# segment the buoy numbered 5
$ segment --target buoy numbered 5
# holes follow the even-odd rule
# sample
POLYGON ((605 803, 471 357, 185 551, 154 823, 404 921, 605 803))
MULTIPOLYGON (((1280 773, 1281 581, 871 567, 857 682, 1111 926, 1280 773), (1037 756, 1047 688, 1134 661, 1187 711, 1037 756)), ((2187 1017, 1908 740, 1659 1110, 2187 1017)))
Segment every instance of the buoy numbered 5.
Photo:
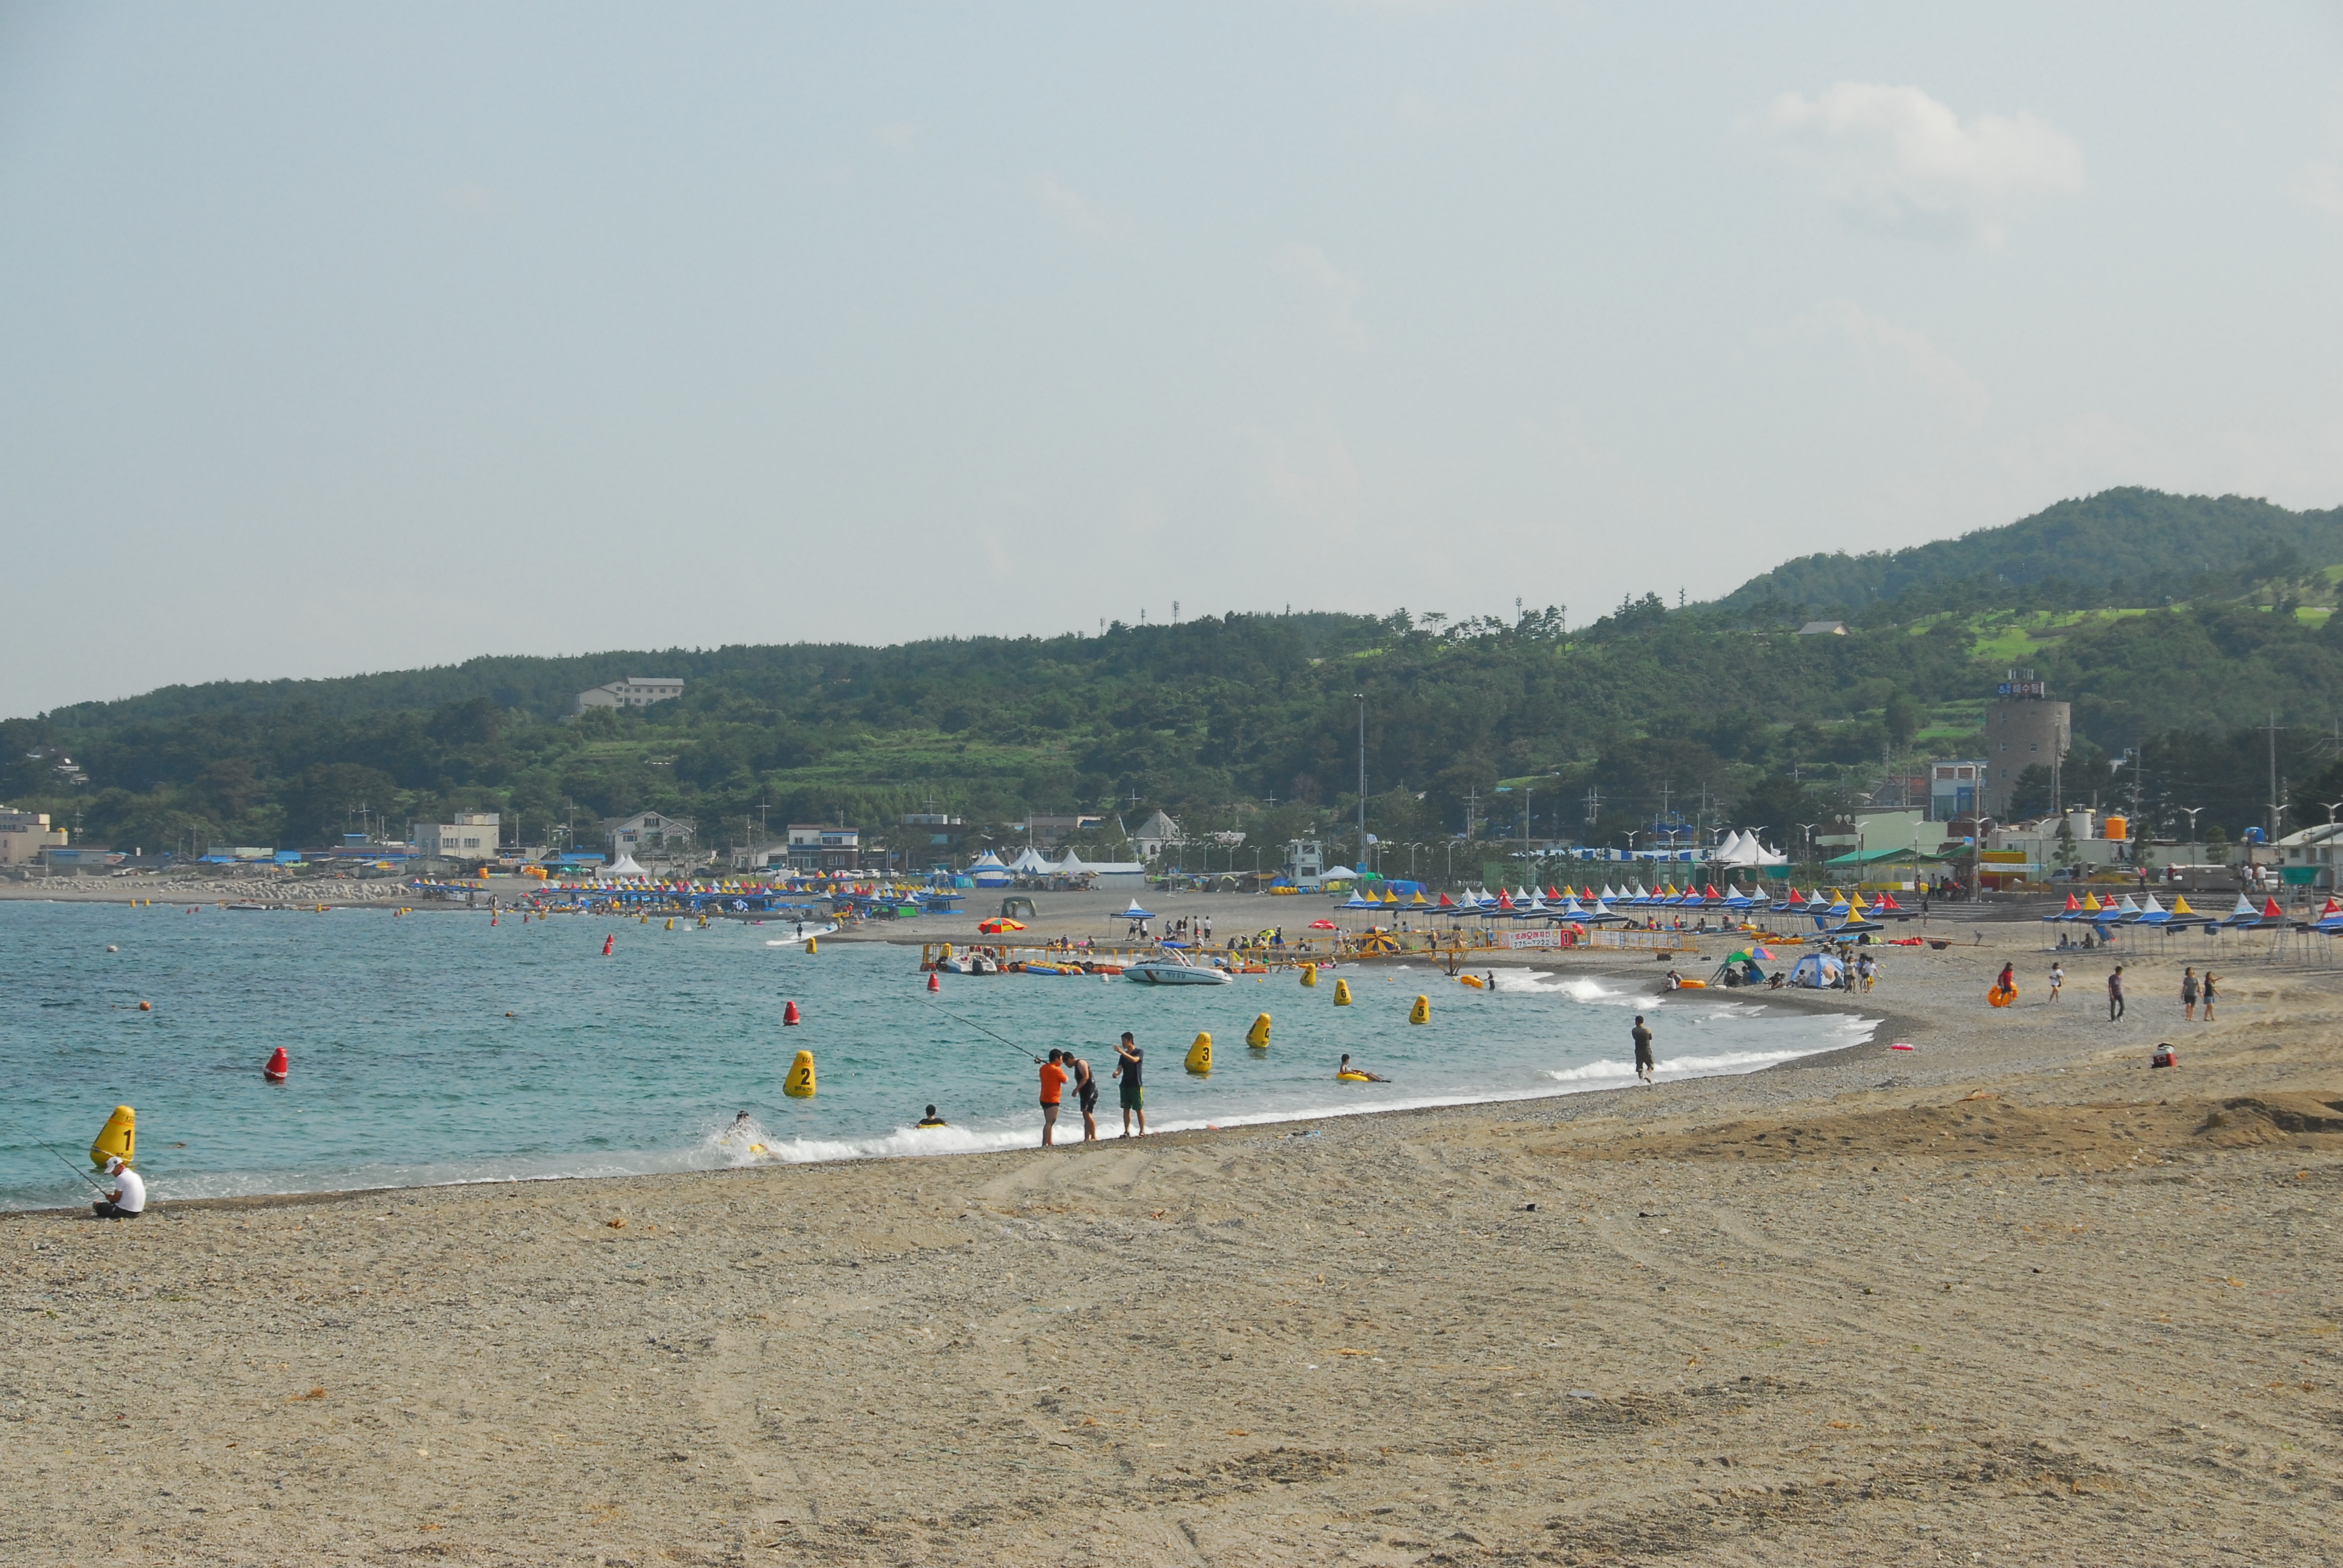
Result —
POLYGON ((1333 1004, 1339 1006, 1353 1005, 1353 997, 1346 979, 1338 979, 1333 998, 1333 1004))
POLYGON ((797 1026, 801 1022, 799 1010, 795 1001, 791 1000, 786 1002, 782 1022, 784 1026, 797 1026))
POLYGON ((90 1146, 89 1154, 93 1166, 102 1169, 109 1159, 118 1157, 126 1164, 135 1162, 136 1130, 136 1111, 131 1106, 118 1104, 90 1146))
POLYGON ((814 1096, 816 1092, 816 1074, 814 1054, 809 1050, 800 1050, 796 1053, 793 1064, 785 1080, 783 1091, 787 1096, 802 1098, 814 1096))
POLYGON ((1302 966, 1301 983, 1303 987, 1315 987, 1318 982, 1317 965, 1311 963, 1306 963, 1302 966))
POLYGON ((1266 1011, 1258 1015, 1247 1032, 1246 1042, 1248 1046, 1256 1049, 1267 1049, 1271 1044, 1272 1015, 1266 1011))
POLYGON ((1212 1038, 1209 1031, 1199 1033, 1186 1056, 1184 1065, 1187 1071, 1199 1075, 1209 1075, 1212 1065, 1212 1038))
POLYGON ((264 1070, 264 1077, 272 1082, 284 1083, 289 1075, 289 1058, 286 1049, 281 1046, 276 1049, 264 1070))
POLYGON ((1418 1025, 1426 1024, 1430 1021, 1431 1012, 1428 995, 1419 994, 1415 999, 1408 1017, 1409 1023, 1418 1025))
POLYGON ((939 974, 931 970, 928 976, 927 990, 930 992, 940 992, 941 989, 939 974))

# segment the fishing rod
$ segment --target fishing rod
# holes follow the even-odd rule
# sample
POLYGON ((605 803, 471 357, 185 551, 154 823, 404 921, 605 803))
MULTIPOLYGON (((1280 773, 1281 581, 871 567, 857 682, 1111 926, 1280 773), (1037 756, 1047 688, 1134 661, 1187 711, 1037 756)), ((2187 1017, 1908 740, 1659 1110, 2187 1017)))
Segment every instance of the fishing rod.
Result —
POLYGON ((1017 1045, 986 1028, 944 1008, 940 1004, 930 1001, 930 1005, 965 1026, 985 1035, 1038 1064, 1042 1059, 1032 1054, 1029 1048, 1017 1045))
POLYGON ((47 1144, 30 1135, 12 1121, 5 1124, 30 1141, 50 1153, 103 1197, 107 1195, 106 1191, 91 1178, 78 1166, 47 1144))

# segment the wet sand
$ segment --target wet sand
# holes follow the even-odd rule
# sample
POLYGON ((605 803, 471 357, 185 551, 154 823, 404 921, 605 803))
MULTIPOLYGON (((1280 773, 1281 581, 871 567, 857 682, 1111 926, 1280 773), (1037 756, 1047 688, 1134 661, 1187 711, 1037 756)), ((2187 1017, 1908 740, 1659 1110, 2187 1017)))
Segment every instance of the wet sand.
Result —
POLYGON ((2343 1148, 2343 983, 2327 968, 2273 968, 2230 942, 2220 1022, 2184 1026, 2170 1001, 2184 956, 2127 955, 2130 1018, 2105 1022, 2104 963, 2072 959, 2066 998, 2045 1001, 2041 927, 2009 924, 1946 952, 1893 950, 1880 990, 1851 1004, 1890 1021, 1872 1044, 1756 1074, 1560 1098, 948 1159, 175 1206, 126 1226, 56 1214, 0 1218, 10 1353, 0 1361, 0 1548, 15 1563, 1727 1563, 2328 1562, 2343 1445, 2332 1263, 2343 1148), (1982 994, 2005 956, 2019 960, 2020 1004, 1989 1010, 1982 994), (2156 1040, 2179 1043, 2178 1070, 2147 1068, 2156 1040))

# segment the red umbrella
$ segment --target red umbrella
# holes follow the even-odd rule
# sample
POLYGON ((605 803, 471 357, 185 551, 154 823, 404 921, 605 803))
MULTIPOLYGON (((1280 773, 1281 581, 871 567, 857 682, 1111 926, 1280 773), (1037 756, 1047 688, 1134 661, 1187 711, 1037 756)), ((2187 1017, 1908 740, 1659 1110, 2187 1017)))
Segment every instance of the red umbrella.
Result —
POLYGON ((1338 929, 1334 922, 1322 919, 1312 922, 1308 929, 1313 930, 1332 930, 1338 929))

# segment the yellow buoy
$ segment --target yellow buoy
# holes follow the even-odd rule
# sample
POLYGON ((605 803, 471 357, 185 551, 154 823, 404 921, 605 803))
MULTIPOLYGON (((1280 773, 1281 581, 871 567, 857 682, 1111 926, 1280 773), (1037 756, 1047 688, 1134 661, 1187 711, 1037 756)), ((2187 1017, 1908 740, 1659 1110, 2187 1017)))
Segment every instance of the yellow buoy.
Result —
POLYGON ((784 1083, 784 1094, 793 1097, 812 1097, 816 1092, 816 1071, 813 1053, 809 1050, 799 1050, 784 1083))
POLYGON ((639 923, 648 923, 648 914, 644 913, 639 916, 639 923))
POLYGON ((1431 1015, 1428 995, 1419 994, 1415 999, 1407 1020, 1412 1024, 1425 1024, 1429 1022, 1431 1015))
POLYGON ((1302 967, 1301 984, 1305 987, 1315 987, 1318 982, 1317 966, 1313 964, 1305 964, 1302 967))
POLYGON ((1256 1049, 1267 1049, 1271 1043, 1272 1016, 1268 1011, 1259 1014, 1247 1032, 1246 1040, 1248 1046, 1256 1049))
POLYGON ((809 936, 806 940, 805 950, 809 956, 814 955, 818 950, 817 939, 809 936))
POLYGON ((666 919, 664 930, 672 930, 676 925, 673 917, 669 917, 666 919))
POLYGON ((1212 1070, 1212 1040, 1210 1032, 1199 1032, 1186 1057, 1184 1066, 1189 1072, 1200 1075, 1209 1074, 1212 1070))
POLYGON ((136 1111, 129 1105, 118 1105, 90 1146, 89 1154, 93 1166, 102 1168, 110 1158, 119 1157, 126 1163, 135 1162, 136 1128, 136 1111))
POLYGON ((1346 979, 1338 979, 1333 1000, 1334 1005, 1342 1006, 1352 1005, 1353 999, 1346 979))

